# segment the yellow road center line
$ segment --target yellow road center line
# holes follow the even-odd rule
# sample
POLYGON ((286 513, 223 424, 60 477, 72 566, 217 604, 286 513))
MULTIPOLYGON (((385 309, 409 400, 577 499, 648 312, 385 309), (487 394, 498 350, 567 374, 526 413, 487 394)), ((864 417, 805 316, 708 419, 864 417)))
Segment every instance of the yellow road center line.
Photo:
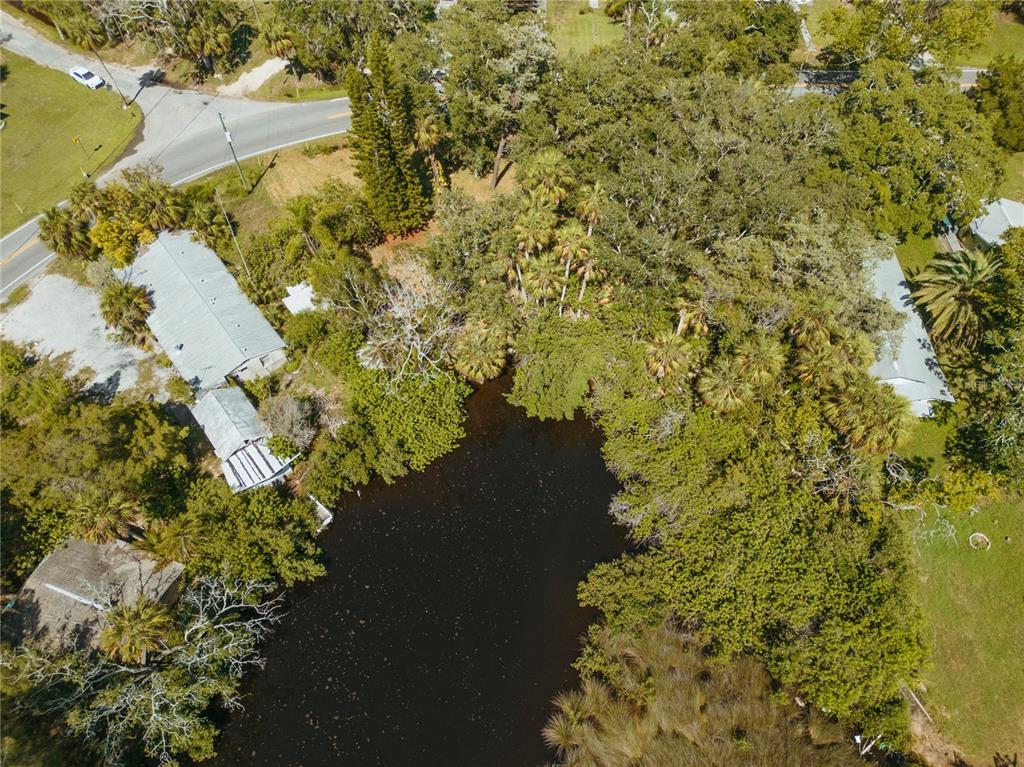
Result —
POLYGON ((336 119, 351 116, 351 111, 345 111, 347 112, 342 112, 335 114, 326 116, 326 119, 336 119))
POLYGON ((35 244, 40 240, 37 234, 33 238, 25 243, 8 256, 1 261, 0 260, 0 265, 4 265, 35 244))

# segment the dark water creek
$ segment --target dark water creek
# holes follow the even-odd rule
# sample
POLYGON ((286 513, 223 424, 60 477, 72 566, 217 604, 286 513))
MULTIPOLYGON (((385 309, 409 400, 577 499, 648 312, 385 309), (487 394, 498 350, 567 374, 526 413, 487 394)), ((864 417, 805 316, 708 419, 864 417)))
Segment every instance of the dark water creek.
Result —
POLYGON ((321 542, 327 556, 328 576, 290 592, 289 613, 266 648, 267 667, 245 681, 245 710, 229 717, 218 745, 215 767, 327 767, 537 767, 551 758, 539 736, 554 694, 578 681, 571 665, 592 615, 576 605, 576 586, 594 563, 612 559, 624 549, 624 533, 607 514, 608 502, 616 487, 599 454, 600 436, 584 418, 571 422, 538 422, 506 403, 501 382, 491 382, 469 398, 465 440, 459 448, 424 471, 388 486, 378 482, 347 498, 321 542))

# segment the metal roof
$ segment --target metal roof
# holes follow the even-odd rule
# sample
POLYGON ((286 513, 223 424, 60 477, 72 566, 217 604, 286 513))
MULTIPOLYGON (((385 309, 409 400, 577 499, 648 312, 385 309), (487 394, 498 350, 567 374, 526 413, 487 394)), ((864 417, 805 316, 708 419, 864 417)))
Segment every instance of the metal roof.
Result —
POLYGON ((244 447, 222 462, 222 470, 228 483, 235 492, 253 488, 276 481, 289 472, 291 461, 284 461, 272 454, 262 439, 244 447))
POLYGON ((273 482, 288 473, 291 461, 284 461, 271 453, 264 441, 271 433, 243 392, 239 388, 229 387, 207 391, 192 408, 191 412, 204 431, 221 463, 225 478, 232 490, 237 492, 273 482))
POLYGON ((988 245, 993 246, 1003 245, 1002 236, 1009 228, 1024 227, 1024 203, 1004 198, 992 202, 987 206, 982 216, 972 221, 969 226, 970 230, 988 245))
POLYGON ((182 377, 198 388, 211 388, 223 383, 225 377, 248 360, 282 348, 286 345, 259 310, 243 295, 234 279, 218 256, 210 249, 192 240, 189 234, 164 232, 127 268, 120 272, 124 278, 151 291, 155 306, 147 321, 155 337, 182 377))
POLYGON ((199 423, 219 458, 225 460, 248 444, 271 434, 242 390, 235 387, 230 387, 207 391, 190 410, 199 423))
POLYGON ((931 413, 930 401, 955 401, 950 393, 924 326, 914 307, 909 288, 901 268, 895 256, 877 262, 873 272, 874 293, 880 298, 884 298, 906 318, 893 341, 887 338, 880 347, 877 359, 870 369, 871 374, 881 381, 892 385, 895 390, 911 402, 913 412, 921 417, 931 413))
POLYGON ((42 643, 83 648, 95 647, 102 626, 105 607, 117 604, 132 604, 141 597, 159 601, 173 588, 181 576, 183 565, 174 561, 159 569, 152 557, 121 540, 98 545, 73 538, 48 554, 31 574, 20 591, 14 616, 20 638, 33 637, 42 643))

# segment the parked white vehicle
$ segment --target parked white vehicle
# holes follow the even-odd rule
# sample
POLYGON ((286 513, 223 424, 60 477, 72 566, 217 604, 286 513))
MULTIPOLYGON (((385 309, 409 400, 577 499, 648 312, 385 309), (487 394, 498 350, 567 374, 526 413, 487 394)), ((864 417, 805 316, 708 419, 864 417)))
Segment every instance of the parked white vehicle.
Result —
POLYGON ((76 66, 69 69, 69 73, 75 81, 91 89, 100 89, 106 82, 100 77, 84 67, 76 66))

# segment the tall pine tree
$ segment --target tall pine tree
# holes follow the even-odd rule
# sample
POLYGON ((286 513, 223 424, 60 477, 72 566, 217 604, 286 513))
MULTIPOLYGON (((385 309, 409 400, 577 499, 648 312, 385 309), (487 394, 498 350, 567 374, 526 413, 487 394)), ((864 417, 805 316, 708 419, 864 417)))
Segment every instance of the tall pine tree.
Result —
POLYGON ((369 41, 366 54, 366 68, 361 71, 350 65, 346 79, 352 110, 353 148, 357 174, 364 183, 367 200, 374 215, 383 230, 390 234, 403 234, 424 226, 429 215, 429 204, 420 175, 413 160, 410 111, 402 88, 397 81, 386 43, 377 33, 369 41))

